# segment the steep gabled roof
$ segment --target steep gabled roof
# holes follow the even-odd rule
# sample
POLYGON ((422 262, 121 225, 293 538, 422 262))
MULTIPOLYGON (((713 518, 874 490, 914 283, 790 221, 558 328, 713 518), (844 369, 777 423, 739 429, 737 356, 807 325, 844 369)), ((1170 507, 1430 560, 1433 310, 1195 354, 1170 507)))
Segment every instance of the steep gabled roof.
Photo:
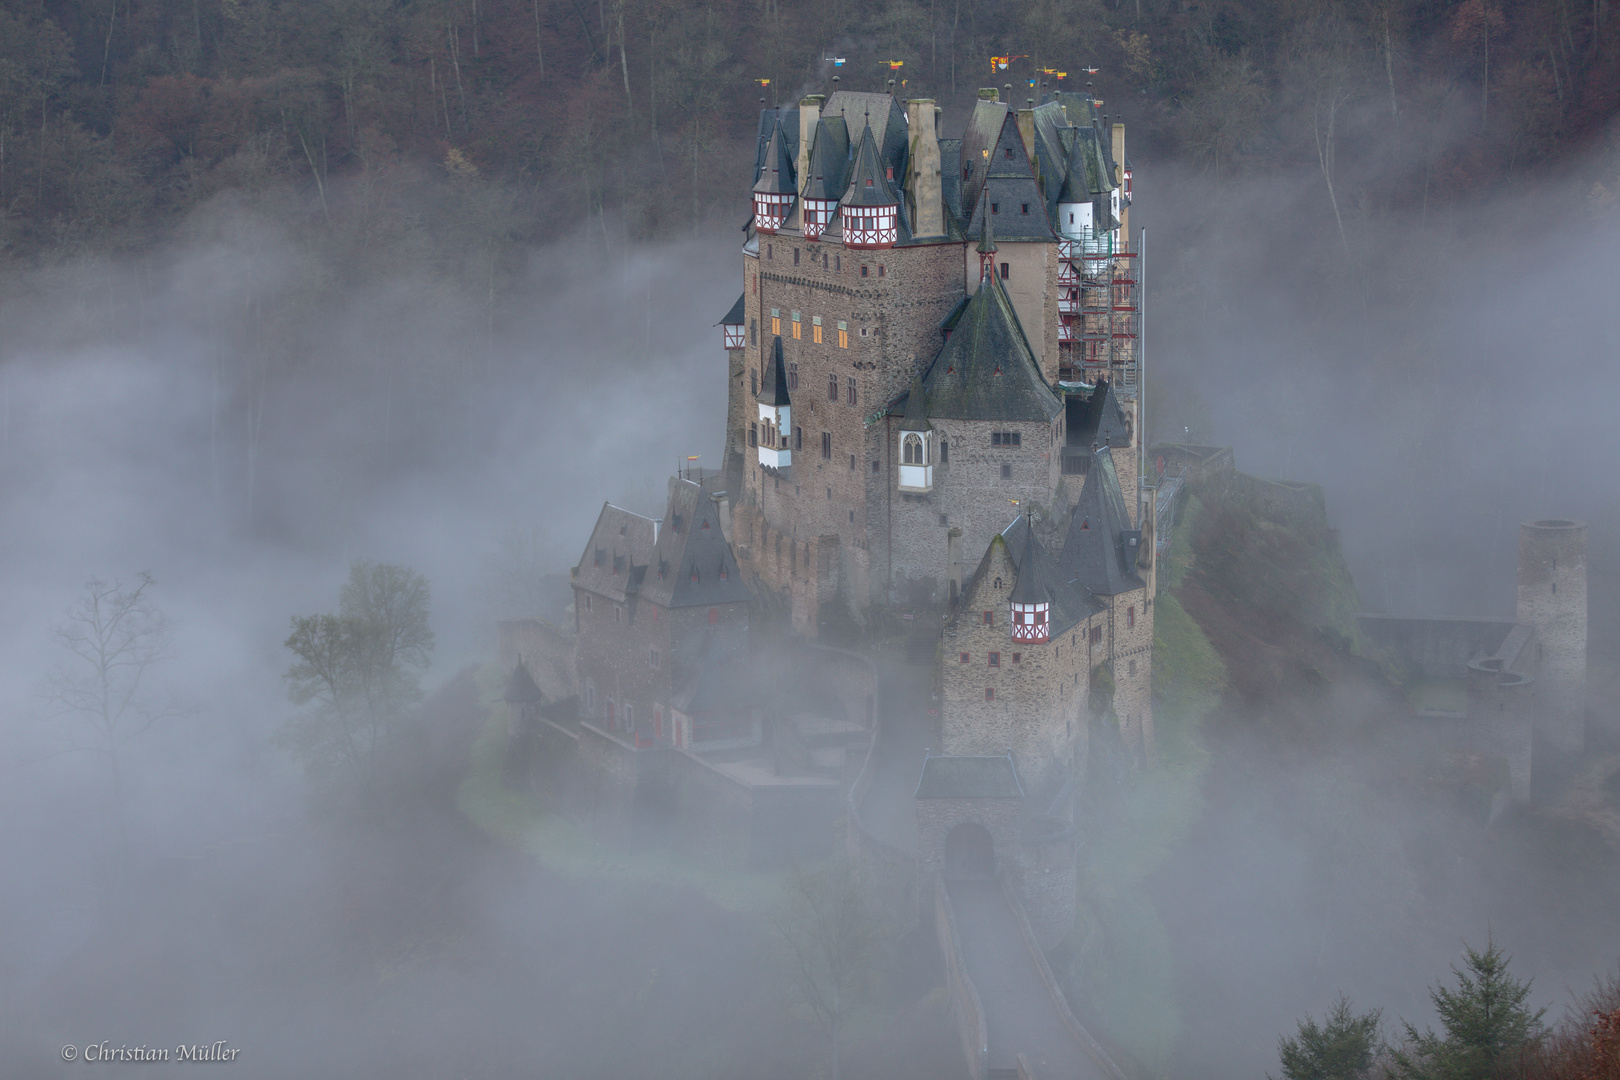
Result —
POLYGON ((1001 533, 1017 575, 1008 602, 1024 604, 1045 603, 1050 604, 1049 617, 1050 634, 1054 639, 1091 615, 1103 610, 1103 605, 1061 570, 1045 546, 1036 535, 1027 516, 1022 514, 1001 533))
POLYGON ((984 216, 988 213, 996 217, 995 236, 1002 241, 1042 241, 1054 238, 1051 223, 1017 124, 1011 113, 1004 111, 1000 130, 988 149, 988 156, 983 157, 983 178, 974 191, 976 201, 967 231, 971 235, 980 231, 984 216))
POLYGON ((735 303, 716 325, 741 326, 745 321, 745 294, 740 294, 735 303))
POLYGON ((572 584, 621 603, 635 593, 641 582, 635 568, 645 568, 653 553, 655 526, 654 520, 605 502, 574 574, 572 584))
POLYGON ((708 496, 718 477, 697 481, 678 476, 671 480, 666 515, 639 591, 642 598, 667 608, 695 607, 748 602, 753 597, 742 580, 734 556, 724 536, 719 513, 708 496))
POLYGON ((843 116, 822 117, 818 125, 810 157, 807 178, 801 178, 805 185, 804 198, 835 201, 841 198, 846 188, 846 178, 850 163, 850 146, 849 129, 843 116))
POLYGON ((896 177, 904 176, 908 147, 907 120, 897 100, 888 94, 839 90, 829 97, 822 110, 822 117, 840 116, 852 133, 868 126, 872 129, 879 161, 887 167, 894 167, 896 177))
POLYGON ((847 206, 898 206, 899 200, 887 176, 887 167, 880 160, 875 137, 869 125, 863 131, 847 191, 842 195, 841 204, 847 206))
MULTIPOLYGON (((1008 106, 1000 102, 979 98, 965 128, 960 144, 958 168, 967 172, 967 177, 961 183, 960 214, 965 217, 977 206, 989 171, 991 153, 1008 124, 1010 113, 1008 106)), ((971 224, 967 230, 970 235, 977 230, 971 224)))
POLYGON ((788 382, 784 361, 781 336, 777 335, 773 340, 773 353, 771 361, 766 365, 763 380, 757 398, 759 403, 777 407, 790 405, 788 382))
POLYGON ((513 704, 529 704, 544 701, 544 696, 520 657, 506 684, 503 701, 513 704))
POLYGON ((789 149, 787 135, 779 122, 773 131, 764 156, 763 165, 752 190, 757 193, 786 194, 797 194, 793 156, 789 149))
POLYGON ((1030 348, 1006 292, 995 274, 983 279, 923 379, 927 415, 936 418, 1007 421, 1051 421, 1064 407, 1049 387, 1030 348))
POLYGON ((1089 397, 1083 393, 1070 393, 1066 399, 1065 444, 1069 446, 1090 448, 1093 444, 1124 448, 1130 445, 1130 431, 1124 410, 1110 383, 1103 379, 1094 387, 1089 397))
POLYGON ((1104 446, 1096 452, 1074 509, 1059 563, 1061 570, 1090 592, 1100 596, 1111 596, 1145 587, 1136 567, 1137 546, 1140 542, 1140 532, 1132 529, 1116 473, 1110 448, 1104 446))

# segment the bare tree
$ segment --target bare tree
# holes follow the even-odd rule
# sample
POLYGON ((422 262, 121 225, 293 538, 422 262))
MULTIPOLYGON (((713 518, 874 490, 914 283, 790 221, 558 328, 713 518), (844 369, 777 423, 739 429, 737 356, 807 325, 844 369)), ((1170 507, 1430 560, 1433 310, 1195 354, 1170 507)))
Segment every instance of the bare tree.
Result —
POLYGON ((791 955, 789 974, 830 1045, 834 1080, 841 1076, 841 1039, 845 1020, 880 962, 889 938, 883 920, 870 902, 864 881, 846 858, 839 858, 810 873, 795 867, 787 910, 777 923, 791 955))
POLYGON ((104 756, 111 771, 110 806, 121 823, 123 806, 120 754, 127 745, 161 721, 181 714, 171 694, 155 690, 151 685, 153 668, 172 656, 172 626, 147 596, 154 583, 149 573, 142 572, 133 586, 91 578, 52 634, 71 657, 48 674, 43 695, 51 707, 50 718, 72 725, 70 749, 94 751, 104 756))

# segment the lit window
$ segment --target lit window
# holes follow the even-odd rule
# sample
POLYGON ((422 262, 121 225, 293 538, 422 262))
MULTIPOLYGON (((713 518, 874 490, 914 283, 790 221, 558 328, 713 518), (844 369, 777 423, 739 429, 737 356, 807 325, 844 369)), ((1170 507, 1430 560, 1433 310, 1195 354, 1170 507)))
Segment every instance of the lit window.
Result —
POLYGON ((814 316, 812 319, 812 324, 813 342, 817 344, 823 344, 823 330, 822 321, 820 316, 814 316))
POLYGON ((842 321, 837 322, 838 338, 838 347, 848 349, 848 331, 847 322, 842 321))
POLYGON ((793 311, 791 314, 791 330, 793 339, 797 340, 801 339, 801 316, 799 311, 793 311))

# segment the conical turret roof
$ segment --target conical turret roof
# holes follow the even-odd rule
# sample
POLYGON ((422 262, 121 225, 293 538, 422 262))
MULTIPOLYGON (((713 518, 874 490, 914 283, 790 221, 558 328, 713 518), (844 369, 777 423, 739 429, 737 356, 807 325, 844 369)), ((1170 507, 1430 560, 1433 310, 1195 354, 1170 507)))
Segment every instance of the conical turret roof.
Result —
MULTIPOLYGON (((991 214, 986 212, 981 214, 981 236, 976 250, 982 255, 997 253, 998 249, 994 239, 993 227, 991 223, 991 214)), ((981 203, 987 201, 987 192, 985 197, 981 199, 981 203)))
POLYGON ((842 116, 822 118, 818 125, 808 167, 809 174, 805 181, 804 198, 836 202, 845 191, 845 178, 849 165, 849 141, 848 128, 842 116))
POLYGON ((877 147, 869 122, 864 128, 849 186, 840 203, 846 206, 897 206, 899 201, 887 177, 886 169, 880 161, 877 147))
POLYGON ((904 416, 898 430, 923 432, 932 430, 927 414, 922 377, 915 374, 908 393, 904 416))
POLYGON ((764 377, 757 399, 762 404, 779 407, 790 405, 787 376, 785 370, 781 336, 776 336, 773 340, 773 354, 771 362, 766 366, 764 377))
POLYGON ((1141 588, 1145 585, 1136 570, 1137 547, 1140 543, 1140 532, 1130 529, 1130 520, 1116 473, 1110 448, 1102 447, 1095 454, 1073 512, 1061 556, 1062 569, 1094 595, 1111 596, 1141 588))
POLYGON ((796 194, 797 190, 793 160, 788 151, 787 140, 780 121, 773 130, 770 142, 766 150, 764 165, 752 190, 757 193, 772 194, 796 194))
POLYGON ((507 682, 503 697, 505 702, 513 704, 530 704, 543 701, 543 695, 520 657, 507 682))

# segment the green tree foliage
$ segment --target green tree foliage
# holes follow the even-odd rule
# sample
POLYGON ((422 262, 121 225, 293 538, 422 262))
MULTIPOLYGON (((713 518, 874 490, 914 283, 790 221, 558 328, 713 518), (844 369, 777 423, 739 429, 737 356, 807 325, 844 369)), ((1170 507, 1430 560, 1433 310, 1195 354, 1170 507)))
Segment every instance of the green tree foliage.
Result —
POLYGON ((1407 1080, 1485 1080, 1513 1074, 1521 1056, 1542 1036, 1544 1009, 1532 1011, 1525 1005, 1532 983, 1515 979, 1509 971, 1509 957, 1491 940, 1483 953, 1465 945, 1465 968, 1453 967, 1456 988, 1432 987, 1430 996, 1445 1032, 1442 1037, 1431 1030, 1420 1032, 1410 1023, 1404 1023, 1405 1046, 1394 1052, 1395 1074, 1407 1080))
POLYGON ((429 626, 430 589, 425 577, 407 567, 359 561, 353 564, 336 613, 294 617, 286 646, 296 658, 286 673, 289 701, 305 709, 284 726, 278 741, 318 780, 351 782, 370 788, 375 782, 378 750, 408 707, 421 699, 420 676, 429 664, 435 638, 429 626))
POLYGON ((1365 1075, 1372 1064, 1379 1043, 1380 1009, 1357 1014, 1347 997, 1341 996, 1319 1024, 1315 1018, 1307 1017, 1299 1022, 1297 1035, 1279 1038, 1279 1054, 1283 1078, 1287 1080, 1354 1080, 1365 1075))

